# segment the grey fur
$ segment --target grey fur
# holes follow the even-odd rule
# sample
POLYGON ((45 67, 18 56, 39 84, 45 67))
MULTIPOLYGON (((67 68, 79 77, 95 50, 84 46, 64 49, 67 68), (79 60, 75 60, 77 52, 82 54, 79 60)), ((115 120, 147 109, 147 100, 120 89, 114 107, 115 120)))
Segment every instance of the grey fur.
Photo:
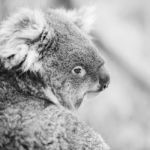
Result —
POLYGON ((85 149, 90 150, 100 150, 107 149, 106 145, 98 134, 84 124, 78 121, 75 116, 65 108, 73 109, 79 107, 85 94, 88 92, 95 92, 100 89, 95 86, 99 85, 99 69, 104 65, 104 61, 100 56, 98 51, 92 43, 87 33, 79 28, 76 23, 67 12, 60 10, 50 10, 44 13, 40 11, 25 10, 21 11, 2 23, 0 31, 0 149, 5 150, 22 150, 26 149, 33 150, 39 149, 46 150, 52 149, 53 150, 63 150, 67 149, 74 150, 81 150, 85 149), (77 66, 82 66, 86 72, 86 76, 80 77, 72 74, 72 69, 77 66), (57 104, 44 93, 44 90, 49 88, 58 101, 57 104))

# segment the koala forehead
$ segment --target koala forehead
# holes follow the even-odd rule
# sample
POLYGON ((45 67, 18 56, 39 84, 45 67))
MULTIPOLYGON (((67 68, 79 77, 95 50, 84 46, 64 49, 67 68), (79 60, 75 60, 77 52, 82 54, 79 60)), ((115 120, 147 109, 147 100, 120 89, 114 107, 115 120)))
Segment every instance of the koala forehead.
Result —
POLYGON ((91 41, 91 40, 87 34, 83 31, 73 22, 67 17, 56 13, 55 11, 49 11, 46 17, 48 22, 47 22, 51 28, 53 28, 58 37, 57 40, 57 47, 59 48, 55 54, 57 56, 56 59, 57 60, 58 60, 61 65, 61 68, 65 67, 65 69, 71 69, 69 68, 74 67, 77 65, 81 65, 85 67, 90 71, 91 71, 98 68, 99 67, 104 63, 103 59, 101 58, 98 51, 91 41))

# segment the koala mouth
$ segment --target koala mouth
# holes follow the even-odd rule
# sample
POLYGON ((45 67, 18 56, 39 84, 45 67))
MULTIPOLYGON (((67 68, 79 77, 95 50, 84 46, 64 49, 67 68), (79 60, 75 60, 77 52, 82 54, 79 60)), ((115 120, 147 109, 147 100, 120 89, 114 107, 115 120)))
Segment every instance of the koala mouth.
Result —
POLYGON ((92 98, 98 96, 100 92, 101 92, 105 90, 105 87, 101 86, 99 87, 95 90, 93 90, 89 91, 84 94, 84 97, 87 96, 87 98, 92 98))
POLYGON ((103 91, 109 86, 105 85, 107 86, 99 86, 101 87, 97 89, 99 90, 97 90, 93 93, 98 93, 103 91))
POLYGON ((91 99, 99 95, 100 90, 96 90, 98 91, 89 91, 85 93, 84 94, 82 98, 77 99, 77 100, 75 104, 75 108, 78 109, 79 108, 83 101, 83 100, 90 99, 91 99))
POLYGON ((84 95, 89 99, 93 98, 99 95, 99 92, 97 91, 91 91, 89 92, 88 92, 84 95))

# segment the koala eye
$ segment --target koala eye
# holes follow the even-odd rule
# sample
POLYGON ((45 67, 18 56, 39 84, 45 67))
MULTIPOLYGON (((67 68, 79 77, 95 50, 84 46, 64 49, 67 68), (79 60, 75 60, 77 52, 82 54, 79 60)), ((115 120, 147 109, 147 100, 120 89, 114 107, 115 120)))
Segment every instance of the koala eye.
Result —
POLYGON ((86 73, 85 69, 84 69, 80 66, 75 66, 77 67, 73 68, 72 73, 75 75, 79 75, 77 76, 83 77, 86 73))

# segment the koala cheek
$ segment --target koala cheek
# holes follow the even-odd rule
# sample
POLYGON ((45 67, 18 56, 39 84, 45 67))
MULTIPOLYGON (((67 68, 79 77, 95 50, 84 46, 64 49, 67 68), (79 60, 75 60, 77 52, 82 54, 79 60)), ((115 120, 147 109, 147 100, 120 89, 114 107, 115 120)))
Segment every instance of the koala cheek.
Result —
POLYGON ((96 92, 98 89, 99 85, 99 81, 98 80, 95 82, 91 82, 91 84, 89 86, 88 92, 96 92))
POLYGON ((76 109, 79 108, 79 107, 81 104, 84 98, 84 97, 88 90, 88 86, 86 85, 84 85, 76 89, 76 91, 74 95, 75 99, 74 101, 74 105, 76 109))
POLYGON ((79 94, 79 89, 74 87, 71 83, 64 83, 66 84, 62 86, 60 93, 61 99, 61 103, 63 106, 73 110, 74 109, 78 108, 80 105, 82 101, 83 93, 81 96, 81 91, 79 94))
POLYGON ((57 97, 59 97, 59 100, 62 106, 67 107, 69 109, 75 109, 79 108, 79 107, 81 104, 83 100, 84 96, 88 90, 88 82, 79 82, 69 79, 71 80, 63 80, 63 82, 61 82, 61 87, 55 91, 57 91, 57 97))

